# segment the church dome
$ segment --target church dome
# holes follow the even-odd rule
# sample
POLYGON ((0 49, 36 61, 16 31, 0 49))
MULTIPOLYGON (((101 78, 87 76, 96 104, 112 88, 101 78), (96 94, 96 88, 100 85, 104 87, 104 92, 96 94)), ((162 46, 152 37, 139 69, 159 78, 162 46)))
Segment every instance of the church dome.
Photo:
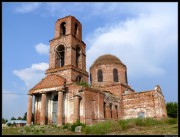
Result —
POLYGON ((93 67, 102 65, 107 64, 117 64, 125 66, 120 59, 113 55, 109 54, 106 54, 101 56, 97 59, 96 59, 91 67, 92 68, 93 67))

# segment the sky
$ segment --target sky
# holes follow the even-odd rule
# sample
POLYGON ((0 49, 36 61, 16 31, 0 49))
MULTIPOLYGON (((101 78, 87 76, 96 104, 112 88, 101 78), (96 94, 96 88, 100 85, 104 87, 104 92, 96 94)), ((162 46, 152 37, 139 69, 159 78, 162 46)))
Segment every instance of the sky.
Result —
POLYGON ((128 84, 137 92, 155 89, 156 84, 160 85, 166 102, 178 102, 178 38, 177 40, 178 33, 178 2, 144 2, 146 3, 136 2, 132 3, 120 2, 44 2, 3 2, 2 5, 2 117, 10 120, 11 117, 22 117, 27 110, 27 94, 29 90, 43 78, 45 77, 45 72, 49 65, 49 40, 53 39, 54 37, 55 22, 60 18, 71 15, 77 18, 82 24, 82 38, 86 45, 86 68, 89 73, 89 68, 98 57, 104 54, 111 54, 117 56, 127 67, 128 84))

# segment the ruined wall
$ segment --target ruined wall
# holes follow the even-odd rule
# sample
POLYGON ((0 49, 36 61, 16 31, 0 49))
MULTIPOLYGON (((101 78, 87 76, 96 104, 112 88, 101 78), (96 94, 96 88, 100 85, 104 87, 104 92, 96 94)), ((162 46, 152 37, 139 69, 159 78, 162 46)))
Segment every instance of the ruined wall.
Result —
POLYGON ((140 118, 143 114, 145 118, 147 117, 151 117, 158 118, 167 117, 166 106, 164 98, 163 94, 162 96, 162 91, 161 93, 155 90, 151 90, 151 91, 140 92, 125 94, 123 96, 123 103, 122 101, 123 109, 123 117, 124 119, 129 118, 136 118, 140 116, 140 118))
POLYGON ((97 122, 100 121, 104 120, 104 94, 98 91, 94 90, 90 88, 86 88, 84 92, 85 106, 85 123, 88 124, 92 124, 97 122))
POLYGON ((158 118, 168 117, 167 116, 166 104, 164 98, 164 97, 162 93, 163 92, 159 92, 155 90, 154 93, 154 97, 155 111, 154 109, 155 113, 155 117, 158 118))
POLYGON ((155 107, 154 96, 154 91, 148 91, 144 92, 140 92, 132 93, 128 93, 123 95, 122 105, 123 115, 122 114, 123 119, 134 118, 141 117, 141 116, 146 118, 147 117, 155 117, 155 110, 154 112, 155 107))
POLYGON ((79 103, 80 101, 79 108, 79 116, 80 122, 84 122, 85 116, 85 110, 84 103, 85 105, 84 101, 85 102, 84 98, 84 94, 83 92, 81 93, 78 92, 83 88, 81 86, 74 84, 72 84, 68 86, 68 92, 66 93, 65 114, 65 120, 66 118, 65 122, 68 123, 73 123, 74 121, 73 122, 74 118, 74 106, 77 104, 74 104, 74 95, 80 93, 78 94, 82 97, 80 98, 79 99, 79 103))

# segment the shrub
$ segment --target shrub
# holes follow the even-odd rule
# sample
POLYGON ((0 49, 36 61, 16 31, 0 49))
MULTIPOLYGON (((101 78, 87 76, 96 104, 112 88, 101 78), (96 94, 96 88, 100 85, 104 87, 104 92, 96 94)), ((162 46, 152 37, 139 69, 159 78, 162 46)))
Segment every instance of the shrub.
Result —
POLYGON ((85 87, 90 87, 90 85, 86 82, 77 82, 78 85, 85 87))
POLYGON ((71 127, 70 123, 65 123, 67 124, 63 125, 63 129, 69 129, 71 127))
POLYGON ((82 123, 81 123, 79 119, 77 119, 75 123, 71 125, 71 131, 75 131, 75 128, 78 126, 82 126, 84 128, 86 125, 82 123))
POLYGON ((11 126, 12 124, 11 123, 7 123, 7 126, 11 126))

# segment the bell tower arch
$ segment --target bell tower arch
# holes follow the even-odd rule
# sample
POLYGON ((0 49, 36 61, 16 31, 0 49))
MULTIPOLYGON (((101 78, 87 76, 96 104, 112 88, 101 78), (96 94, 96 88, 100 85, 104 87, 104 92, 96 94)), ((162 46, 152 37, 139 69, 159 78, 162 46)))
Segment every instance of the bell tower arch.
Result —
POLYGON ((54 73, 66 78, 67 82, 68 83, 77 82, 77 77, 81 76, 84 80, 86 82, 88 82, 88 73, 86 70, 86 45, 82 40, 82 26, 81 24, 75 17, 71 16, 67 16, 65 17, 57 20, 55 24, 55 32, 54 37, 50 42, 49 64, 49 68, 46 72, 46 75, 54 73))

